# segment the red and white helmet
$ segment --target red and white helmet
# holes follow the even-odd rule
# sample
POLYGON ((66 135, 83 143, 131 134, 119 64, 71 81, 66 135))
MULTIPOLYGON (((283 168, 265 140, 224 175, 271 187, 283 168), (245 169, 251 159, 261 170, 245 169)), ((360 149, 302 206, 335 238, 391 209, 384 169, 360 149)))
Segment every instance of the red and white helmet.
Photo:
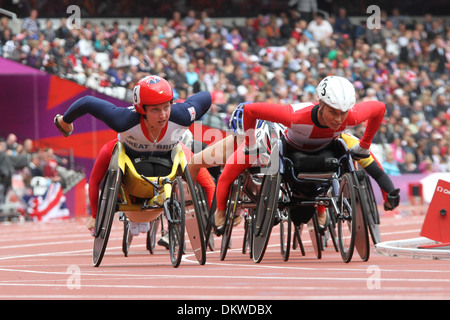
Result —
POLYGON ((141 114, 145 114, 144 105, 155 105, 171 101, 173 100, 173 90, 169 83, 164 79, 158 76, 152 75, 145 77, 138 81, 133 90, 133 104, 135 107, 137 112, 141 114))

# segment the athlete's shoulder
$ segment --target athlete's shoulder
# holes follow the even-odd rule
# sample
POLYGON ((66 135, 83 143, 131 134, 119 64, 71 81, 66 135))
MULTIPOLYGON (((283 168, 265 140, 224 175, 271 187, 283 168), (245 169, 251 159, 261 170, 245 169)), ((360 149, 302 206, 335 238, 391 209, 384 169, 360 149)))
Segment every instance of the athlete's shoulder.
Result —
POLYGON ((198 120, 208 111, 211 105, 211 97, 210 93, 205 91, 201 91, 189 97, 182 102, 176 103, 173 104, 170 117, 170 120, 180 125, 189 126, 193 121, 198 120))

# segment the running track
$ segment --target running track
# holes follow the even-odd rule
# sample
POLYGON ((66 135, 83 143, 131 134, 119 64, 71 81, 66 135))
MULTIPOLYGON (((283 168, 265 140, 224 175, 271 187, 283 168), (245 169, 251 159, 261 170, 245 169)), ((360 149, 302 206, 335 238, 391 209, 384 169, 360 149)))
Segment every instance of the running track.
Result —
MULTIPOLYGON (((332 248, 326 248, 320 261, 315 257, 307 231, 303 231, 302 238, 307 254, 301 257, 299 250, 291 251, 290 261, 284 262, 281 257, 278 241, 279 229, 274 227, 269 246, 261 263, 256 264, 241 252, 243 230, 242 225, 235 228, 232 236, 233 245, 224 261, 219 260, 220 245, 217 238, 216 251, 208 251, 206 265, 200 266, 191 253, 190 246, 178 269, 171 267, 168 251, 158 246, 154 255, 146 251, 144 234, 134 238, 128 257, 124 257, 121 246, 123 227, 120 221, 115 221, 106 253, 101 266, 97 268, 92 267, 92 247, 93 241, 84 226, 86 219, 73 220, 45 223, 9 223, 0 225, 2 232, 0 236, 0 299, 74 299, 229 300, 355 299, 450 299, 450 274, 449 261, 387 257, 375 253, 373 245, 369 262, 362 262, 356 253, 349 264, 343 263, 339 254, 332 248)), ((381 218, 382 241, 406 239, 418 237, 425 215, 411 215, 381 218)))

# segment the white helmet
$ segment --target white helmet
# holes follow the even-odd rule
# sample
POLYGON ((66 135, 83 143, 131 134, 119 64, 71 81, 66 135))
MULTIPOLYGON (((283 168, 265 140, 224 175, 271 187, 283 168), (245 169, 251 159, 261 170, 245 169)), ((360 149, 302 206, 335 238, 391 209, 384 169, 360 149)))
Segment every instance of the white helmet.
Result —
POLYGON ((319 99, 331 107, 341 111, 345 112, 352 108, 356 101, 356 95, 354 87, 350 81, 345 78, 337 76, 327 76, 319 83, 316 89, 316 93, 319 99))

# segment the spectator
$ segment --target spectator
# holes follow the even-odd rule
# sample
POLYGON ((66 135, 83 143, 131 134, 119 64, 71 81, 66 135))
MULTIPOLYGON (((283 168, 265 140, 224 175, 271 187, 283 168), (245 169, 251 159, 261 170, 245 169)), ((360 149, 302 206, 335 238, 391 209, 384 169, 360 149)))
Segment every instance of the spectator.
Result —
POLYGON ((89 29, 85 29, 84 32, 80 33, 80 39, 77 44, 79 46, 80 54, 83 57, 87 57, 91 55, 94 50, 94 47, 92 39, 92 33, 89 29))
POLYGON ((278 28, 276 17, 272 15, 270 19, 269 23, 266 27, 266 32, 269 45, 276 46, 280 45, 281 43, 281 32, 279 26, 278 28))
POLYGON ((30 179, 33 177, 40 176, 44 176, 44 171, 41 163, 41 159, 39 155, 40 154, 33 154, 30 162, 28 165, 31 175, 30 179))
POLYGON ((32 9, 30 13, 30 16, 25 19, 23 23, 22 28, 23 29, 28 33, 29 38, 33 39, 37 39, 40 29, 37 19, 38 15, 38 11, 36 9, 32 9))
POLYGON ((5 139, 1 138, 0 141, 0 199, 3 199, 11 185, 11 181, 14 169, 10 161, 10 156, 6 154, 7 148, 5 139))
POLYGON ((300 17, 308 22, 311 21, 314 15, 317 11, 318 9, 317 0, 290 0, 289 2, 289 6, 293 7, 300 13, 300 17))
POLYGON ((416 163, 416 160, 414 154, 410 153, 406 153, 405 155, 404 162, 398 166, 402 174, 414 173, 416 174, 421 173, 416 163))
POLYGON ((424 174, 428 174, 432 173, 437 172, 439 171, 437 166, 434 164, 432 159, 428 156, 419 164, 419 166, 420 172, 424 174))
POLYGON ((389 175, 394 175, 392 176, 400 175, 401 173, 397 162, 394 157, 394 155, 392 151, 388 151, 386 155, 386 157, 385 161, 382 162, 382 167, 385 172, 389 175))
POLYGON ((18 154, 18 150, 17 150, 19 146, 17 139, 17 137, 14 133, 10 133, 7 137, 5 145, 6 147, 5 153, 10 156, 15 156, 18 154))
POLYGON ((322 14, 316 14, 314 20, 309 23, 307 29, 312 35, 313 39, 316 43, 320 43, 324 45, 328 45, 328 44, 333 32, 333 28, 331 24, 326 20, 324 18, 322 14))
POLYGON ((52 20, 48 19, 47 19, 45 23, 45 29, 41 32, 44 34, 45 40, 49 41, 47 42, 52 42, 54 41, 56 37, 56 33, 53 27, 53 25, 52 20))
POLYGON ((353 35, 353 26, 349 19, 347 15, 347 10, 344 8, 340 7, 338 10, 338 14, 335 21, 333 28, 335 32, 344 35, 344 34, 350 37, 353 35))
POLYGON ((392 151, 392 155, 394 159, 397 163, 402 163, 404 162, 405 152, 403 149, 402 142, 402 138, 398 136, 396 136, 393 141, 390 145, 390 147, 392 151))
POLYGON ((226 37, 227 42, 233 45, 233 46, 236 51, 239 47, 239 45, 242 40, 242 36, 241 36, 238 28, 237 27, 233 27, 231 31, 226 37))

